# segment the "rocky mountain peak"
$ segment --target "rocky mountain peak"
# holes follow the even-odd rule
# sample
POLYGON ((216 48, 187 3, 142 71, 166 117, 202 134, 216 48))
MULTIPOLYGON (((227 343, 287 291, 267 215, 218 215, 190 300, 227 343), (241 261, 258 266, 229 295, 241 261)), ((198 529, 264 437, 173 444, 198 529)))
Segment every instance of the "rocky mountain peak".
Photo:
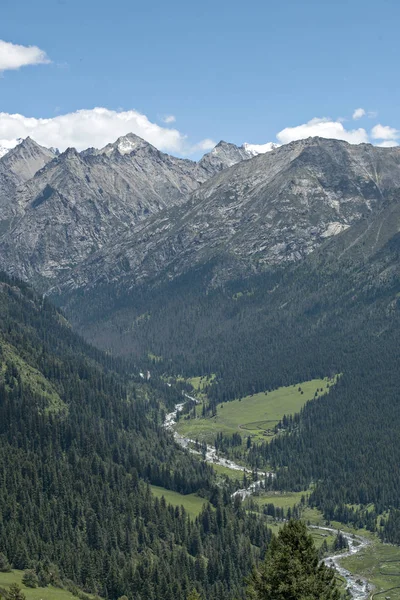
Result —
MULTIPOLYGON (((301 260, 321 245, 327 238, 335 236, 379 210, 390 194, 396 193, 400 186, 400 152, 396 149, 350 144, 341 141, 312 138, 307 140, 296 141, 249 160, 245 160, 211 178, 193 192, 185 204, 152 217, 145 226, 132 229, 111 246, 105 246, 95 255, 91 255, 66 281, 66 287, 71 288, 90 285, 91 280, 98 282, 98 273, 102 273, 105 281, 119 281, 123 285, 159 277, 174 278, 209 260, 217 261, 213 281, 218 283, 251 271, 260 271, 271 266, 301 260)), ((210 160, 225 150, 236 152, 235 146, 222 143, 207 155, 210 160)))
POLYGON ((4 172, 13 175, 16 184, 23 183, 33 177, 38 170, 39 170, 56 156, 53 151, 40 145, 29 137, 23 140, 14 148, 9 151, 1 160, 1 166, 4 172))
POLYGON ((104 154, 108 156, 117 151, 121 155, 129 154, 134 151, 145 148, 152 147, 148 142, 133 133, 129 133, 124 136, 119 137, 114 143, 107 144, 106 146, 98 151, 98 154, 104 154))
POLYGON ((72 147, 68 147, 64 152, 59 155, 60 160, 61 159, 65 158, 66 159, 74 159, 78 158, 79 160, 80 155, 78 151, 74 148, 72 147))
POLYGON ((232 166, 244 160, 251 158, 251 156, 243 147, 239 147, 232 143, 226 142, 222 139, 212 150, 203 156, 198 163, 199 167, 206 171, 214 174, 232 166))

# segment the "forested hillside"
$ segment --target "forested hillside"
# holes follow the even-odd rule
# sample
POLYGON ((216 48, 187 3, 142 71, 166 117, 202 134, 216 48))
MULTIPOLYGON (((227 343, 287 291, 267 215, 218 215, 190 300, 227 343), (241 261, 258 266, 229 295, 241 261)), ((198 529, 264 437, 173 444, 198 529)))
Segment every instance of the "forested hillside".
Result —
MULTIPOLYGON (((119 350, 126 354, 133 347, 137 356, 158 356, 151 367, 162 372, 191 375, 214 374, 208 385, 207 397, 217 403, 280 386, 341 373, 339 384, 325 397, 307 404, 287 435, 280 435, 271 445, 263 444, 253 450, 279 470, 274 485, 289 489, 304 489, 312 482, 318 482, 311 501, 324 509, 327 518, 358 519, 345 507, 349 504, 375 504, 377 513, 399 504, 400 490, 393 475, 400 461, 397 440, 400 433, 399 396, 399 299, 400 215, 398 199, 396 195, 383 203, 379 211, 330 241, 300 264, 232 282, 221 288, 211 287, 213 263, 206 264, 165 285, 147 290, 138 288, 118 299, 110 286, 97 290, 97 316, 103 311, 100 330, 97 319, 85 322, 89 335, 100 345, 113 347, 112 332, 118 330, 119 350), (119 310, 110 314, 107 308, 119 301, 119 310)), ((78 296, 74 302, 91 302, 91 294, 78 296)))
POLYGON ((0 283, 0 475, 0 549, 16 569, 36 568, 39 574, 59 569, 61 581, 71 580, 87 590, 113 599, 125 594, 134 599, 168 598, 184 600, 194 586, 207 597, 234 598, 243 596, 243 578, 266 549, 269 533, 260 518, 233 507, 224 492, 215 486, 212 469, 176 447, 170 434, 161 427, 163 412, 161 401, 166 405, 176 400, 176 392, 153 385, 135 383, 129 375, 129 364, 115 361, 81 341, 72 331, 63 316, 24 285, 2 277, 0 283), (189 519, 183 508, 175 508, 153 497, 146 481, 184 493, 202 489, 206 500, 210 500, 196 521, 189 519))

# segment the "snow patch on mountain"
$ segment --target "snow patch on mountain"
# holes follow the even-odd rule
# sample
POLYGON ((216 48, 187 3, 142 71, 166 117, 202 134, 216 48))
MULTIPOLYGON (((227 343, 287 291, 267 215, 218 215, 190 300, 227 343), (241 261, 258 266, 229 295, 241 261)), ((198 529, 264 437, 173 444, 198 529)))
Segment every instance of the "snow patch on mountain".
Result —
POLYGON ((273 143, 274 142, 269 142, 264 144, 254 144, 244 143, 242 147, 251 157, 268 152, 274 150, 279 147, 279 144, 273 143))

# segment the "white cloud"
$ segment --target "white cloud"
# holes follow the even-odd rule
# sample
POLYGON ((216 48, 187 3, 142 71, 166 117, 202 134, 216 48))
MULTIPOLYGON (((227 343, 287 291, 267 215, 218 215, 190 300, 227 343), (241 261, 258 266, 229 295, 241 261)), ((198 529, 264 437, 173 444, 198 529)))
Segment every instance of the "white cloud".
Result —
POLYGON ((386 148, 395 147, 399 145, 395 140, 386 140, 382 142, 375 145, 379 146, 377 147, 382 147, 386 148))
MULTIPOLYGON (((20 114, 0 113, 0 140, 4 140, 15 145, 17 138, 31 137, 40 144, 49 147, 56 147, 62 150, 71 147, 81 150, 91 147, 101 148, 119 137, 131 132, 141 137, 161 150, 185 154, 190 152, 190 146, 185 135, 174 129, 162 127, 152 122, 144 115, 134 110, 116 112, 105 108, 95 108, 89 110, 83 109, 75 112, 48 118, 40 118, 26 117, 20 114)), ((200 142, 199 148, 205 147, 209 148, 210 139, 200 142)))
MULTIPOLYGON (((75 147, 78 151, 91 147, 102 148, 119 137, 132 132, 149 142, 161 150, 174 154, 185 156, 207 152, 217 144, 213 139, 207 138, 193 144, 179 129, 159 125, 149 120, 147 116, 134 110, 125 110, 115 111, 100 107, 92 109, 84 109, 69 113, 46 118, 27 117, 20 114, 0 113, 0 147, 9 148, 16 146, 18 138, 31 137, 43 146, 58 148, 62 151, 69 147, 75 147)), ((276 141, 263 144, 244 144, 245 148, 255 154, 267 152, 282 144, 314 136, 342 140, 355 144, 373 142, 380 146, 387 147, 397 145, 400 134, 395 128, 379 124, 374 126, 369 135, 364 128, 348 129, 341 121, 324 118, 314 118, 306 123, 293 127, 284 128, 276 135, 276 141)))
POLYGON ((207 139, 202 140, 190 148, 189 154, 193 154, 201 151, 206 152, 210 150, 216 146, 216 142, 211 139, 207 138, 207 139))
POLYGON ((163 117, 162 120, 164 123, 169 124, 174 123, 176 121, 176 117, 173 115, 167 115, 163 117))
POLYGON ((14 44, 1 40, 0 41, 0 71, 11 70, 15 70, 24 66, 42 64, 46 64, 51 62, 44 51, 36 46, 25 46, 14 44))
POLYGON ((354 144, 364 143, 369 141, 367 132, 362 128, 347 131, 341 122, 332 120, 325 118, 313 118, 308 122, 298 126, 285 128, 276 135, 280 143, 285 144, 293 141, 307 138, 317 136, 325 138, 344 140, 354 144))
POLYGON ((366 113, 365 109, 361 108, 358 108, 354 110, 352 117, 355 120, 359 119, 366 115, 366 113))
POLYGON ((385 126, 378 124, 372 128, 371 133, 371 137, 374 139, 391 140, 395 140, 400 136, 400 132, 394 128, 389 126, 385 126))

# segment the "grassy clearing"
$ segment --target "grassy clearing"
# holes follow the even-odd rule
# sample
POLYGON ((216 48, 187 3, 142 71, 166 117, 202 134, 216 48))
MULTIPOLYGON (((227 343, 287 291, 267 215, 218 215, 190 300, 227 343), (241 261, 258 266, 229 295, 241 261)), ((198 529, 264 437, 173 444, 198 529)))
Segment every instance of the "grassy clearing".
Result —
MULTIPOLYGON (((250 435, 255 441, 268 440, 274 436, 274 428, 285 415, 291 415, 300 411, 306 402, 316 397, 329 392, 330 387, 336 383, 337 377, 333 379, 316 379, 287 387, 283 387, 268 393, 263 392, 219 405, 217 415, 209 418, 181 419, 177 426, 177 431, 185 436, 212 444, 218 431, 230 436, 236 432, 240 432, 243 437, 250 435)), ((200 381, 195 383, 200 386, 200 381)))
POLYGON ((164 497, 167 503, 176 506, 183 506, 187 512, 193 519, 198 516, 207 500, 198 496, 195 494, 182 495, 177 492, 172 491, 162 487, 151 485, 153 495, 159 498, 164 497))
POLYGON ((204 376, 202 377, 196 377, 188 378, 186 381, 190 384, 191 384, 195 391, 200 392, 202 392, 206 386, 212 383, 212 382, 215 378, 215 374, 213 374, 209 377, 204 376))
POLYGON ((243 478, 243 472, 233 469, 231 469, 222 465, 221 465, 210 463, 213 468, 218 475, 221 475, 226 476, 233 480, 233 481, 237 480, 241 481, 243 478))
MULTIPOLYGON (((302 496, 308 492, 261 492, 259 496, 255 495, 251 496, 251 500, 258 504, 261 508, 262 507, 268 504, 272 504, 276 507, 282 508, 286 510, 289 508, 293 508, 295 504, 299 504, 302 496)), ((250 499, 245 501, 250 502, 250 499)))
MULTIPOLYGON (((8 589, 12 583, 17 583, 21 587, 23 592, 28 600, 76 600, 76 596, 73 596, 72 593, 64 589, 57 588, 52 586, 33 588, 25 587, 22 582, 23 571, 15 570, 10 573, 4 573, 0 572, 0 588, 8 589)), ((93 596, 89 597, 93 599, 93 596)))

